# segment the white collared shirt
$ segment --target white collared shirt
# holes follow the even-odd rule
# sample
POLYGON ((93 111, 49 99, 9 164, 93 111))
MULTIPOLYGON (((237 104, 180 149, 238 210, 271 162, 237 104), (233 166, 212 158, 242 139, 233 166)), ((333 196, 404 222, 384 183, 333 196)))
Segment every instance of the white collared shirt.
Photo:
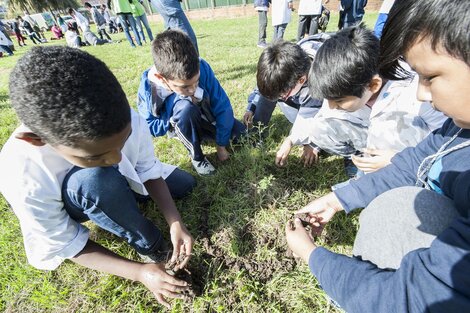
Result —
MULTIPOLYGON (((15 138, 15 133, 28 130, 23 124, 11 136, 5 144, 0 154, 0 191, 13 209, 20 222, 27 257, 30 264, 39 269, 51 270, 57 268, 63 260, 77 255, 85 246, 89 238, 88 229, 71 218, 64 209, 61 193, 62 183, 67 173, 73 166, 48 145, 38 147, 21 140, 15 138)), ((119 165, 119 170, 126 178, 131 188, 136 192, 146 195, 146 191, 143 183, 150 179, 165 178, 177 167, 163 164, 154 156, 153 142, 146 122, 135 112, 131 109, 132 123, 132 132, 122 150, 122 159, 119 165)))

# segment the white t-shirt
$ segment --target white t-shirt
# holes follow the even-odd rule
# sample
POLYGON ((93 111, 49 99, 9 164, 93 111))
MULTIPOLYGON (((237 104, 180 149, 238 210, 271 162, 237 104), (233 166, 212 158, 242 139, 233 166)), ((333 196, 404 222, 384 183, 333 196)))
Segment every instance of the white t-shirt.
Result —
POLYGON ((298 15, 319 15, 321 14, 322 4, 322 0, 300 0, 299 6, 298 9, 298 15))
POLYGON ((272 26, 275 26, 283 24, 287 24, 290 22, 291 18, 291 12, 292 12, 288 5, 291 1, 289 0, 272 0, 272 26))
POLYGON ((379 13, 381 13, 388 14, 395 1, 396 0, 384 0, 380 8, 379 13))
MULTIPOLYGON (((13 133, 5 144, 0 154, 0 191, 13 209, 20 222, 27 257, 30 264, 39 269, 54 270, 65 259, 74 257, 82 250, 88 241, 89 233, 88 229, 71 218, 64 209, 61 193, 61 189, 64 178, 73 165, 64 159, 48 145, 38 147, 21 140, 15 138, 15 133, 29 130, 23 124, 13 133)), ((131 109, 132 123, 132 132, 122 150, 122 159, 119 165, 119 170, 126 178, 131 189, 140 194, 148 194, 143 183, 150 179, 167 178, 176 167, 171 165, 162 164, 154 155, 152 138, 146 121, 131 109)))
POLYGON ((416 95, 418 84, 418 78, 417 76, 411 81, 388 81, 382 89, 371 109, 370 118, 370 124, 368 132, 367 147, 374 149, 388 149, 401 152, 404 148, 416 146, 420 142, 432 131, 440 127, 448 119, 444 114, 433 109, 430 103, 417 100, 416 95))

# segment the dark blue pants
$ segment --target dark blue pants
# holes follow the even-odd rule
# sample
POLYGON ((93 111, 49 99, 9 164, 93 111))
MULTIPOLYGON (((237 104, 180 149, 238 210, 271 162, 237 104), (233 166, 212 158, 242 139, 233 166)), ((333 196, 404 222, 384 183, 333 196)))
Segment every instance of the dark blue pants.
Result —
MULTIPOLYGON (((216 127, 207 121, 202 116, 201 108, 188 100, 183 99, 176 102, 173 110, 173 114, 171 118, 171 122, 176 134, 180 140, 189 151, 192 159, 198 161, 202 161, 204 157, 201 146, 201 142, 204 140, 214 141, 216 136, 216 127)), ((231 134, 231 138, 234 139, 238 138, 246 131, 246 127, 239 121, 235 119, 231 134)))
MULTIPOLYGON (((75 220, 79 222, 90 220, 102 228, 124 239, 138 252, 145 255, 149 254, 160 248, 163 243, 161 232, 153 223, 142 215, 138 206, 138 199, 141 200, 146 196, 138 195, 131 190, 126 179, 119 171, 117 167, 107 167, 83 168, 75 167, 66 175, 62 187, 62 195, 65 210, 75 220)), ((188 194, 195 187, 195 180, 190 174, 176 168, 171 175, 165 180, 171 192, 174 197, 181 197, 188 194)))

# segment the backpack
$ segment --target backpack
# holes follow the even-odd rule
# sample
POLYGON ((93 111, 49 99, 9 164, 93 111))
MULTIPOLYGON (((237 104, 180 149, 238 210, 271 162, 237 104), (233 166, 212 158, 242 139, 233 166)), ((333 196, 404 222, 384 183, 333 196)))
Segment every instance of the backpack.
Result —
POLYGON ((321 15, 318 20, 318 28, 323 32, 325 32, 330 18, 330 12, 326 7, 322 6, 322 11, 321 15))
POLYGON ((307 54, 310 58, 313 61, 318 50, 322 45, 325 41, 331 37, 329 34, 325 33, 317 33, 319 34, 312 35, 305 38, 301 40, 297 43, 307 54))

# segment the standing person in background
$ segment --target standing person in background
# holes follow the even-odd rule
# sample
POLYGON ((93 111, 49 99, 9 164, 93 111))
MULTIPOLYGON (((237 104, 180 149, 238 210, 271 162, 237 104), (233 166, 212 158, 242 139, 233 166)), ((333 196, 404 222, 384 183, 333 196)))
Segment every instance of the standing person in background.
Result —
POLYGON ((67 30, 67 24, 66 24, 64 19, 59 15, 61 14, 57 14, 56 16, 57 18, 57 22, 63 33, 64 33, 64 35, 67 30))
POLYGON ((293 10, 293 4, 292 0, 272 0, 272 24, 274 28, 273 42, 279 39, 283 39, 284 33, 287 26, 291 19, 291 13, 293 10))
POLYGON ((179 29, 187 34, 190 38, 196 49, 199 53, 197 41, 196 36, 191 26, 189 21, 184 12, 182 8, 179 0, 150 0, 151 4, 155 7, 164 20, 164 25, 165 29, 179 29))
POLYGON ((137 45, 142 46, 138 33, 135 20, 132 14, 131 6, 130 5, 129 0, 108 0, 108 7, 113 10, 118 16, 121 21, 122 26, 126 37, 132 47, 136 47, 129 32, 129 27, 127 23, 130 25, 134 34, 137 45))
POLYGON ((35 44, 39 43, 40 45, 42 42, 41 40, 34 30, 30 23, 22 18, 21 16, 18 16, 17 19, 18 22, 20 27, 24 29, 34 44, 35 44), (37 43, 36 42, 37 39, 37 43))
POLYGON ((149 38, 149 42, 153 41, 153 35, 150 27, 147 18, 144 6, 138 1, 140 0, 129 0, 133 16, 135 18, 136 22, 136 26, 138 30, 140 37, 141 41, 146 42, 145 36, 143 31, 143 27, 145 27, 149 38))
POLYGON ((110 41, 112 40, 110 36, 107 34, 106 29, 106 21, 102 15, 96 8, 92 7, 90 3, 86 2, 85 1, 84 6, 91 14, 93 20, 96 25, 98 33, 99 36, 102 41, 103 39, 103 34, 110 41))
POLYGON ((34 31, 37 35, 41 42, 47 42, 47 41, 44 35, 36 21, 29 15, 28 11, 24 11, 24 17, 23 19, 29 23, 34 31))
POLYGON ((374 33, 376 37, 380 39, 382 34, 382 31, 384 27, 385 23, 388 18, 388 14, 395 1, 396 0, 384 0, 380 8, 378 17, 374 27, 374 33))
MULTIPOLYGON (((298 11, 299 17, 298 33, 297 37, 297 41, 300 41, 304 36, 307 32, 310 36, 318 33, 318 20, 321 15, 322 11, 322 0, 300 0, 298 11)), ((325 0, 325 4, 329 2, 329 0, 325 0)))
POLYGON ((109 33, 118 33, 118 30, 115 25, 112 19, 115 17, 111 17, 111 15, 105 4, 102 4, 100 8, 101 13, 105 20, 107 25, 108 25, 108 29, 109 33))
POLYGON ((21 32, 18 20, 13 20, 10 25, 16 36, 18 41, 18 45, 21 47, 22 46, 26 46, 25 39, 26 39, 21 33, 21 32))
POLYGON ((348 27, 361 22, 365 12, 364 9, 367 4, 367 0, 341 0, 341 6, 343 10, 343 22, 341 27, 339 27, 340 29, 348 27))
POLYGON ((269 6, 270 1, 272 0, 255 0, 254 3, 255 10, 258 12, 259 30, 258 37, 258 42, 257 46, 261 48, 265 48, 266 46, 266 38, 267 18, 267 14, 269 6))

